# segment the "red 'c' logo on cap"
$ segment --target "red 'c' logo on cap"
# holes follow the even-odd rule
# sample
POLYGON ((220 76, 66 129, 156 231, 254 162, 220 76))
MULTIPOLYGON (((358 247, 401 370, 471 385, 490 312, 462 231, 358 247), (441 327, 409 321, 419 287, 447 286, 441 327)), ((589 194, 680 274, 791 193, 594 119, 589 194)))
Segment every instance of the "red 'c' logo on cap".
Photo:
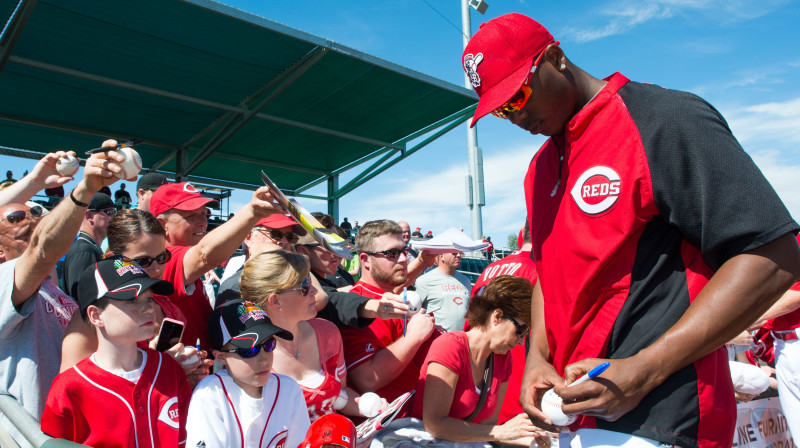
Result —
POLYGON ((595 166, 585 171, 578 179, 570 193, 579 209, 585 213, 591 215, 598 215, 607 211, 612 208, 619 198, 621 186, 621 180, 619 175, 611 168, 603 166, 595 166))
POLYGON ((194 193, 199 193, 199 191, 191 184, 187 182, 186 184, 185 182, 183 189, 185 192, 194 193))
POLYGON ((482 52, 476 55, 470 54, 464 55, 464 67, 467 74, 473 87, 477 89, 481 85, 481 81, 480 77, 477 72, 477 66, 482 62, 483 58, 482 52))

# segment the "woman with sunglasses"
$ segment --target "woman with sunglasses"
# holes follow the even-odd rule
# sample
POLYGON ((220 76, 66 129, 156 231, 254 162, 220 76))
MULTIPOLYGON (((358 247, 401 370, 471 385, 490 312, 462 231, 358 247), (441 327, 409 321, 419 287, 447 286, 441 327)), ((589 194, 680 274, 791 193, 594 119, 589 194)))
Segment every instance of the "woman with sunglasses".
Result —
POLYGON ((320 417, 337 411, 346 415, 359 416, 357 398, 359 394, 347 386, 342 339, 337 327, 327 320, 315 318, 317 313, 314 297, 316 290, 310 279, 310 262, 306 256, 282 251, 275 251, 261 254, 246 261, 240 282, 242 297, 253 301, 265 310, 274 324, 289 331, 295 337, 291 340, 277 339, 277 347, 274 353, 274 371, 290 377, 297 381, 304 393, 309 415, 312 422, 320 417), (337 400, 343 390, 342 399, 337 400))
MULTIPOLYGON (((140 265, 151 278, 162 278, 164 265, 172 256, 166 248, 165 231, 158 221, 148 212, 137 209, 122 209, 110 221, 107 228, 108 248, 108 255, 120 256, 128 258, 140 265)), ((62 372, 97 350, 97 338, 92 328, 76 313, 68 326, 62 347, 62 359, 61 368, 62 372)), ((165 296, 153 295, 155 313, 154 338, 158 335, 162 320, 167 317, 184 322, 186 321, 180 309, 165 296)), ((209 360, 182 365, 189 375, 190 383, 194 386, 198 380, 207 374, 207 369, 198 369, 200 364, 209 365, 213 363, 209 360)), ((183 344, 178 344, 166 351, 179 362, 184 362, 198 352, 195 348, 184 349, 183 344)), ((200 357, 205 359, 205 352, 200 352, 200 357)), ((155 341, 151 340, 153 347, 155 341)))
POLYGON ((492 280, 479 295, 471 297, 466 315, 471 327, 468 331, 451 331, 437 338, 431 346, 421 370, 415 394, 408 412, 409 418, 396 420, 377 436, 387 447, 408 440, 392 430, 398 428, 414 428, 440 440, 485 446, 490 442, 508 445, 529 446, 534 439, 541 446, 550 445, 547 433, 533 425, 526 414, 520 414, 501 425, 497 424, 500 407, 505 397, 512 366, 509 351, 524 340, 529 333, 532 286, 528 280, 504 274, 492 280))

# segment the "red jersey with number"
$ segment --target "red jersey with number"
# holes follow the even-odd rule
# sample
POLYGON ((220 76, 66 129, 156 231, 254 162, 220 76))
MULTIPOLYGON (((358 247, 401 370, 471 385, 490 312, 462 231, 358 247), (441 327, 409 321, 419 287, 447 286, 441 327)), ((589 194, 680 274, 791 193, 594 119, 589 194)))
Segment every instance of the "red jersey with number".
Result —
POLYGON ((175 447, 186 442, 186 418, 192 392, 183 370, 176 361, 167 355, 147 348, 144 361, 145 365, 138 380, 134 382, 104 370, 88 357, 61 374, 53 382, 41 420, 41 430, 52 437, 67 439, 86 446, 149 447, 175 447))
MULTIPOLYGON (((589 103, 568 122, 563 134, 549 139, 532 160, 525 182, 533 254, 544 298, 544 310, 551 361, 560 374, 568 364, 590 357, 629 358, 650 345, 677 323, 717 269, 734 256, 750 251, 799 229, 769 183, 735 139, 722 116, 711 105, 691 94, 633 82, 616 73, 589 103)), ((679 446, 730 447, 737 413, 725 349, 719 349, 676 371, 646 396, 634 409, 613 422, 584 417, 573 427, 593 427, 637 435, 679 446)))

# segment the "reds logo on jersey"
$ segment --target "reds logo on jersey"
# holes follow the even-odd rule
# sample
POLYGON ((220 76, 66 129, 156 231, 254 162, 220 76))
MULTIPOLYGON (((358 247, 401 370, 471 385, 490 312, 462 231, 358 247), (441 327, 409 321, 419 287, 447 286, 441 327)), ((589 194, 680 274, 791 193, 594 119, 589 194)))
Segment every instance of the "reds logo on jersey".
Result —
POLYGON ((179 418, 178 397, 171 397, 168 401, 164 403, 159 414, 158 419, 176 430, 179 429, 179 418))
POLYGON ((585 213, 591 215, 599 215, 608 211, 615 205, 619 197, 621 188, 621 180, 616 171, 611 168, 603 166, 596 166, 587 170, 579 177, 570 193, 579 209, 585 213))

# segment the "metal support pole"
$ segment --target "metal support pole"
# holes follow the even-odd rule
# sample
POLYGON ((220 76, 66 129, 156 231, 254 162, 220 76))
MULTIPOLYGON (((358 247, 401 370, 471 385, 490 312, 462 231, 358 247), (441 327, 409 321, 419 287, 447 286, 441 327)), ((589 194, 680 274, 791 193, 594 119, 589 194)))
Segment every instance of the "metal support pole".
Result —
MULTIPOLYGON (((478 239, 483 235, 482 224, 482 201, 479 199, 483 197, 483 183, 477 181, 483 179, 482 165, 479 161, 477 142, 477 127, 469 128, 469 121, 467 124, 467 134, 469 165, 469 173, 473 182, 471 208, 471 238, 478 239)), ((471 34, 470 7, 467 0, 461 0, 463 45, 465 49, 467 45, 471 34)), ((465 72, 465 86, 470 89, 473 89, 469 79, 465 72)))
POLYGON ((339 175, 332 175, 328 177, 328 213, 333 219, 335 224, 339 224, 339 200, 337 194, 339 179, 339 175))

